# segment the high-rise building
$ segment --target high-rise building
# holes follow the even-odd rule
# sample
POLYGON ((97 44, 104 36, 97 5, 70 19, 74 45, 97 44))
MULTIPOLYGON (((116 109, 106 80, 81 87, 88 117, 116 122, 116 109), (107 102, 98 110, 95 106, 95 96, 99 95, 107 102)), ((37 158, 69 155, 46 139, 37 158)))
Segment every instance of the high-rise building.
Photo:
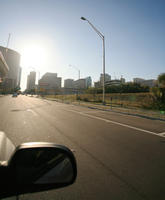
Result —
POLYGON ((0 51, 2 54, 9 69, 9 70, 5 78, 3 83, 3 87, 9 92, 13 91, 16 87, 18 87, 19 82, 20 78, 19 69, 20 71, 20 54, 17 52, 11 49, 0 46, 0 51))
MULTIPOLYGON (((111 76, 110 75, 106 73, 105 76, 105 82, 107 82, 111 80, 111 76)), ((103 74, 100 74, 100 83, 102 87, 103 84, 103 74)))
POLYGON ((45 73, 39 81, 39 87, 40 91, 42 91, 46 93, 53 94, 57 92, 58 92, 61 87, 61 82, 62 78, 61 77, 57 77, 57 73, 52 73, 46 72, 48 73, 45 73))
POLYGON ((136 83, 143 83, 141 82, 145 81, 145 79, 139 78, 133 78, 133 82, 136 83))
POLYGON ((121 79, 120 79, 122 84, 126 83, 125 82, 125 78, 121 77, 121 79))
POLYGON ((8 65, 7 64, 4 58, 2 53, 0 51, 0 78, 2 79, 6 76, 9 71, 8 65))
POLYGON ((92 83, 92 80, 90 76, 82 79, 79 79, 75 81, 74 82, 74 86, 73 87, 77 89, 85 89, 91 87, 92 83))
POLYGON ((79 89, 85 89, 86 87, 86 79, 79 79, 75 81, 74 82, 74 88, 79 89))
POLYGON ((148 79, 150 80, 144 80, 141 84, 145 86, 151 87, 155 87, 157 84, 157 80, 153 79, 148 79))
POLYGON ((37 72, 34 71, 30 72, 30 73, 27 78, 27 90, 30 90, 35 89, 36 73, 37 72))
POLYGON ((92 86, 92 80, 90 76, 85 78, 86 84, 86 88, 88 88, 92 86))
POLYGON ((20 67, 19 66, 18 79, 18 84, 17 82, 18 87, 20 87, 21 79, 22 68, 20 67))
POLYGON ((145 86, 152 87, 156 86, 157 82, 155 79, 151 79, 147 80, 140 78, 134 78, 133 81, 134 83, 138 83, 145 86))
POLYGON ((64 88, 73 88, 74 86, 74 80, 72 79, 65 79, 64 82, 64 88))
POLYGON ((155 79, 151 79, 147 80, 140 78, 133 78, 133 82, 136 83, 138 83, 145 86, 152 87, 156 86, 157 82, 155 79))
POLYGON ((94 87, 96 88, 100 88, 101 87, 100 82, 101 81, 96 81, 98 82, 94 82, 94 87))

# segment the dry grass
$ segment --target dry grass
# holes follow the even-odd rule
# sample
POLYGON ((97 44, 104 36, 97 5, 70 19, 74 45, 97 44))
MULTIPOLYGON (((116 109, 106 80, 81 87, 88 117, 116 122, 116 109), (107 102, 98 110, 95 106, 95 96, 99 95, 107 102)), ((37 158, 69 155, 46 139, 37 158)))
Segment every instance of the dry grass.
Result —
MULTIPOLYGON (((105 94, 105 98, 106 104, 112 105, 115 106, 129 107, 146 108, 151 108, 152 102, 153 101, 152 94, 150 93, 126 93, 122 94, 116 93, 112 93, 114 94, 105 94)), ((81 94, 79 95, 48 95, 45 97, 50 98, 54 98, 63 101, 74 102, 78 100, 88 102, 97 104, 101 104, 102 100, 102 94, 81 94)))
POLYGON ((67 103, 72 103, 76 105, 78 104, 84 106, 92 106, 100 109, 106 109, 104 110, 111 109, 120 112, 128 113, 130 114, 134 114, 161 119, 165 120, 165 111, 161 111, 153 109, 152 104, 153 106, 153 97, 152 93, 128 93, 126 94, 107 94, 105 95, 106 105, 108 106, 103 106, 102 103, 102 94, 92 95, 94 94, 84 94, 78 95, 80 96, 74 95, 46 95, 45 98, 48 98, 53 99, 67 103), (78 97, 82 100, 77 100, 77 97, 78 97), (111 100, 112 97, 112 102, 111 100))

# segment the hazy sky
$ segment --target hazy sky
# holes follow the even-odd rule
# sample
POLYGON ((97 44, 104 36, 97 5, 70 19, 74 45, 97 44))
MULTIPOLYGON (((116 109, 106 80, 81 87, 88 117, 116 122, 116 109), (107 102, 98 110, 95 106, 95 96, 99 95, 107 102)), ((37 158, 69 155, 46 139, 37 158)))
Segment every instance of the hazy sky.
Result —
POLYGON ((122 74, 127 81, 135 77, 139 77, 148 79, 155 78, 162 72, 165 72, 165 0, 0 0, 0 17, 1 21, 0 28, 0 46, 6 46, 9 32, 12 34, 10 39, 9 48, 16 50, 22 55, 21 66, 23 69, 21 87, 25 89, 27 73, 34 69, 40 71, 41 75, 47 72, 57 72, 63 79, 70 78, 78 79, 78 72, 73 68, 69 68, 69 64, 73 65, 80 69, 81 73, 81 77, 91 76, 93 81, 97 81, 102 70, 102 41, 86 21, 79 20, 82 15, 89 20, 105 35, 106 47, 106 72, 111 74, 112 78, 120 78, 122 74))

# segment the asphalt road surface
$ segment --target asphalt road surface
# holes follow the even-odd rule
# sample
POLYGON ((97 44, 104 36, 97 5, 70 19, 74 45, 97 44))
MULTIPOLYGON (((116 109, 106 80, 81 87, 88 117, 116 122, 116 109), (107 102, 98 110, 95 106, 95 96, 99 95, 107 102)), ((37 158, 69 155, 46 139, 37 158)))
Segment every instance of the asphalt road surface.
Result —
POLYGON ((33 194, 22 195, 20 200, 29 200, 33 199, 38 200, 42 199, 47 200, 97 200, 106 199, 111 200, 140 200, 145 199, 156 200, 165 200, 165 137, 161 137, 165 131, 165 122, 161 122, 156 120, 151 120, 133 116, 129 116, 112 112, 101 111, 93 109, 50 101, 27 96, 19 95, 16 99, 9 96, 0 97, 0 131, 4 131, 15 145, 25 142, 33 142, 37 141, 52 142, 65 145, 74 151, 77 160, 78 168, 78 175, 76 183, 66 188, 33 194))

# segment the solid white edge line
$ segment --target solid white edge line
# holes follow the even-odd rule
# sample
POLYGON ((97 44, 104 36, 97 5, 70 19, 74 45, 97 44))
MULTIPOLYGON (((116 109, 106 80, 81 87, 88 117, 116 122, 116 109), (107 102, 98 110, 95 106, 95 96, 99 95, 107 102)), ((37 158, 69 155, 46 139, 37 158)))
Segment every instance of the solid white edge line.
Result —
POLYGON ((165 132, 161 132, 163 133, 159 133, 160 136, 165 137, 165 132))
POLYGON ((132 126, 125 124, 124 124, 114 121, 107 119, 106 119, 99 117, 87 114, 82 112, 70 110, 67 109, 66 111, 68 111, 80 114, 81 115, 86 116, 91 118, 100 120, 104 121, 108 123, 111 123, 125 127, 136 130, 147 133, 161 137, 165 137, 165 135, 162 134, 164 133, 157 133, 143 129, 132 126))

